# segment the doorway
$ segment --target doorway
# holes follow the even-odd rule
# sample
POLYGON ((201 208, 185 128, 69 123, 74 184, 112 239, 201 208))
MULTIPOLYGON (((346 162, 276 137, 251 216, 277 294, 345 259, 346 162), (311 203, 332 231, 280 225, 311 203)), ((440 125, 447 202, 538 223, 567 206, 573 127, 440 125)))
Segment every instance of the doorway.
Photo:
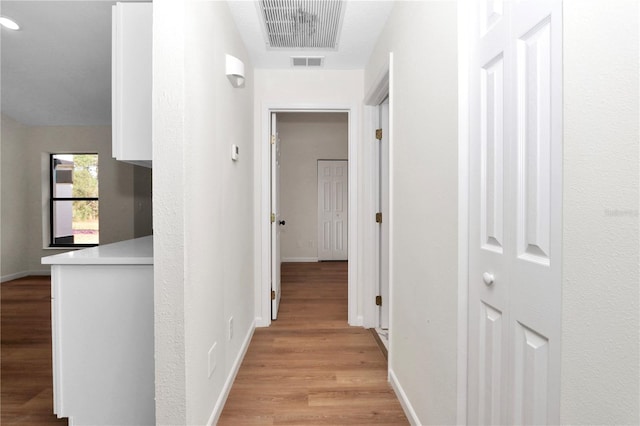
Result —
MULTIPOLYGON (((319 233, 318 228, 318 175, 317 168, 318 160, 346 160, 355 149, 353 134, 354 113, 348 109, 267 108, 264 113, 268 118, 268 126, 262 125, 271 149, 262 151, 263 175, 262 209, 267 208, 268 225, 262 224, 262 282, 259 298, 262 311, 272 315, 258 317, 257 326, 266 326, 277 317, 280 288, 278 280, 281 262, 318 262, 319 233), (280 185, 272 187, 274 169, 272 159, 276 159, 280 185), (270 304, 269 311, 265 310, 267 300, 270 304), (273 244, 275 239, 279 239, 279 244, 273 244)), ((354 187, 353 165, 348 161, 348 198, 344 197, 346 218, 343 225, 346 229, 344 253, 348 262, 349 325, 359 325, 353 319, 355 315, 355 288, 354 250, 355 230, 350 225, 355 222, 354 214, 357 209, 354 187)))

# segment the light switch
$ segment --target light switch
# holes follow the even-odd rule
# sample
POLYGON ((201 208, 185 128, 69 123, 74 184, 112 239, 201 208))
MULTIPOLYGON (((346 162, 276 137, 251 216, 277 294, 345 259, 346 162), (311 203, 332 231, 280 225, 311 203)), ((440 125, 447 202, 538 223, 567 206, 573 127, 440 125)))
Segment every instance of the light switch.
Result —
POLYGON ((239 148, 237 145, 233 144, 232 147, 232 157, 231 157, 233 161, 237 161, 239 157, 239 148))

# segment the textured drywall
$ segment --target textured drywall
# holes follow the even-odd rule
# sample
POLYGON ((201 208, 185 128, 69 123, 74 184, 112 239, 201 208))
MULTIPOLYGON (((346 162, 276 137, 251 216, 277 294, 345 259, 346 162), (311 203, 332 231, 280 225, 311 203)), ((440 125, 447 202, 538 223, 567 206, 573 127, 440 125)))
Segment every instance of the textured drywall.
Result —
POLYGON ((253 255, 254 251, 253 160, 253 80, 251 64, 233 23, 226 2, 154 2, 154 167, 153 186, 156 328, 156 421, 161 424, 204 424, 215 419, 217 406, 235 362, 241 354, 243 341, 252 330, 254 315, 253 255), (234 88, 225 75, 225 54, 230 54, 245 62, 245 87, 234 88), (237 162, 231 160, 231 144, 239 145, 240 156, 237 162), (215 368, 209 373, 209 351, 214 346, 215 368), (233 337, 229 339, 229 321, 233 317, 233 337))
POLYGON ((391 208, 390 222, 391 242, 391 341, 390 366, 421 424, 454 424, 456 419, 457 283, 458 272, 457 257, 458 208, 457 203, 458 175, 457 138, 457 18, 455 2, 395 2, 393 11, 365 71, 365 89, 370 89, 388 61, 389 53, 393 51, 393 64, 390 81, 391 89, 391 138, 390 142, 391 208))
POLYGON ((186 424, 186 381, 184 288, 185 284, 184 221, 184 111, 185 95, 184 90, 185 78, 184 59, 185 53, 184 32, 185 22, 184 3, 175 1, 155 2, 153 9, 153 58, 152 121, 154 177, 153 184, 154 274, 155 382, 156 414, 156 424, 167 425, 186 424))
POLYGON ((563 8, 564 22, 564 95, 563 278, 561 424, 639 424, 639 311, 639 195, 638 191, 639 143, 639 48, 638 44, 640 15, 638 1, 565 0, 563 8))
POLYGON ((252 66, 225 2, 197 2, 188 2, 186 20, 186 43, 185 164, 185 263, 187 274, 185 293, 187 368, 187 424, 201 424, 207 421, 231 371, 232 365, 240 353, 242 343, 253 325, 253 270, 253 79, 252 66), (225 75, 226 53, 238 58, 245 63, 245 84, 235 89, 225 75), (214 343, 217 351, 217 367, 211 377, 207 376, 207 353, 214 343), (232 143, 239 147, 239 161, 231 160, 232 143), (233 318, 233 339, 228 339, 230 318, 233 318))
POLYGON ((318 203, 317 188, 317 159, 348 159, 348 115, 344 113, 280 113, 278 117, 278 132, 280 141, 280 216, 287 224, 281 227, 281 255, 284 262, 288 259, 317 259, 318 235, 317 207, 318 203))

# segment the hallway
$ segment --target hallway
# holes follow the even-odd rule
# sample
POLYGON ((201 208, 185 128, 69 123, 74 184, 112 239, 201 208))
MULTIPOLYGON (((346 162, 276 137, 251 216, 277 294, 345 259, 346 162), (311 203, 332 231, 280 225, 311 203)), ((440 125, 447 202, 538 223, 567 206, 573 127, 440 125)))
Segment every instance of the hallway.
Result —
POLYGON ((257 328, 219 420, 220 425, 303 425, 315 424, 330 425, 375 424, 402 425, 408 422, 394 393, 387 381, 386 361, 369 330, 347 326, 347 262, 324 262, 320 263, 282 263, 282 298, 278 319, 268 328, 257 328))

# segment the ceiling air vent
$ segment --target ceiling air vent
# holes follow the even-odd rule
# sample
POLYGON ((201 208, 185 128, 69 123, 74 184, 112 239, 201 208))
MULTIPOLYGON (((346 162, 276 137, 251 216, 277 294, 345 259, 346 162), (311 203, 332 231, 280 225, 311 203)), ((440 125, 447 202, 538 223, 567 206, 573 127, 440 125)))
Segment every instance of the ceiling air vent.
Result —
POLYGON ((322 67, 324 62, 324 57, 291 57, 292 63, 291 61, 293 67, 322 67))
POLYGON ((259 5, 262 13, 268 46, 272 48, 294 48, 337 49, 338 35, 344 9, 342 0, 260 0, 259 5))

